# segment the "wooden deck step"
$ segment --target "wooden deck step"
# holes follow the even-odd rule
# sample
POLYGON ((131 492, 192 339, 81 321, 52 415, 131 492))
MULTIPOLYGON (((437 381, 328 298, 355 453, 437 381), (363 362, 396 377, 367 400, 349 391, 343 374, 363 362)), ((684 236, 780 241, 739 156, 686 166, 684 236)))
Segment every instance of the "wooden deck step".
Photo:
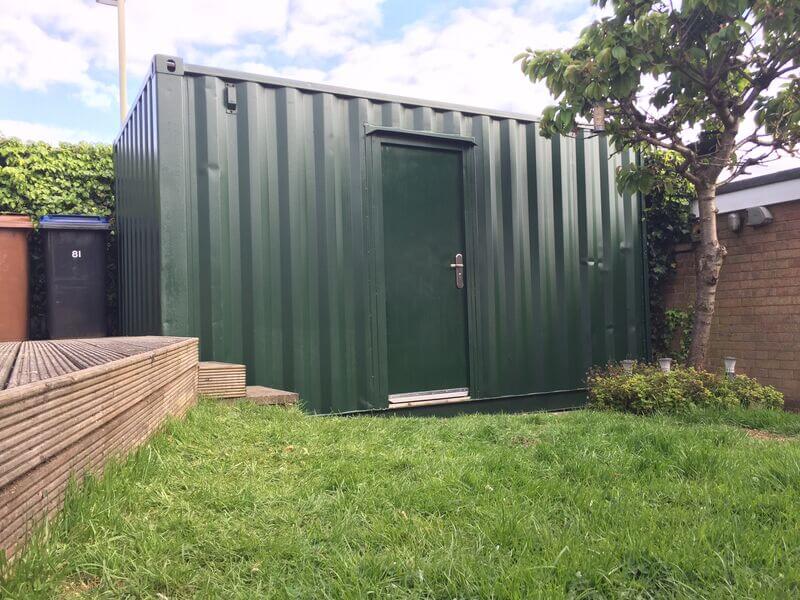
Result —
POLYGON ((198 393, 219 398, 243 398, 246 394, 246 369, 245 365, 212 361, 199 362, 198 377, 198 393))
POLYGON ((269 405, 292 405, 297 404, 299 397, 297 393, 293 392, 275 389, 262 386, 247 386, 246 391, 246 399, 256 404, 269 405))

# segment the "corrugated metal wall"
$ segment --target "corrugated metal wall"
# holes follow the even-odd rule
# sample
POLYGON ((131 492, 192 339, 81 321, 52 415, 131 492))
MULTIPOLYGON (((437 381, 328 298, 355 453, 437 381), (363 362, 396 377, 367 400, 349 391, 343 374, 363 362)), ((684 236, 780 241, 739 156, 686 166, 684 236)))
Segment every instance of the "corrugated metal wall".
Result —
POLYGON ((116 222, 119 239, 119 288, 120 329, 131 335, 159 333, 160 323, 159 269, 160 265, 160 232, 156 120, 155 72, 150 72, 121 132, 114 145, 116 180, 115 188, 116 202, 116 222))
POLYGON ((158 73, 158 207, 147 199, 153 156, 146 156, 152 119, 152 92, 143 93, 136 108, 151 120, 131 119, 116 144, 120 183, 126 186, 120 200, 123 276, 147 289, 121 297, 124 333, 154 332, 151 302, 160 297, 160 334, 200 336, 202 358, 247 363, 249 382, 298 391, 312 411, 331 412, 387 406, 375 379, 380 355, 369 308, 376 291, 368 287, 368 223, 364 222, 369 195, 364 124, 475 137, 476 217, 472 232, 479 270, 468 278, 472 293, 473 397, 497 397, 580 388, 589 365, 645 353, 644 279, 638 199, 615 194, 614 171, 629 156, 611 153, 601 137, 542 139, 534 122, 295 88, 187 66, 185 74, 158 73), (148 278, 137 280, 137 267, 147 272, 157 245, 140 231, 160 219, 161 290, 148 278), (226 87, 235 88, 236 108, 231 107, 226 87))

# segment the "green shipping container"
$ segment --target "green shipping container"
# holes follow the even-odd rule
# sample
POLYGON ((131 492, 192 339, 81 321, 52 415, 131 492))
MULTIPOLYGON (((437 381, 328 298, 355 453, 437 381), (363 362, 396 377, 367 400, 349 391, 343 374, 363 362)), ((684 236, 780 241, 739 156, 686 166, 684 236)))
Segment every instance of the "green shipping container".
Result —
POLYGON ((635 158, 609 149, 605 139, 580 130, 574 137, 542 138, 535 117, 392 96, 184 64, 178 57, 155 56, 150 73, 116 141, 121 324, 125 335, 157 334, 200 337, 202 359, 246 363, 248 383, 298 391, 308 411, 331 413, 392 408, 417 414, 433 411, 520 410, 577 406, 585 400, 585 372, 593 365, 646 354, 646 283, 641 198, 616 193, 615 170, 635 158))

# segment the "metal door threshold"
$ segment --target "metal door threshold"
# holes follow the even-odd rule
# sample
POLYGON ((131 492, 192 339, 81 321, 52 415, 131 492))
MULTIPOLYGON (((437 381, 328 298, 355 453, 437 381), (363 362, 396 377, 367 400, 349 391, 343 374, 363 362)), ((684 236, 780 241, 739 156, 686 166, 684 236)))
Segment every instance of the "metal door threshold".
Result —
POLYGON ((418 392, 395 394, 389 395, 389 408, 404 408, 414 406, 418 406, 436 404, 443 404, 455 402, 462 402, 470 399, 468 388, 455 388, 453 389, 434 390, 425 392, 418 392))
POLYGON ((463 396, 459 397, 433 400, 416 401, 401 403, 391 403, 388 408, 389 410, 407 408, 412 408, 425 406, 429 406, 453 404, 470 402, 474 400, 469 396, 463 396))

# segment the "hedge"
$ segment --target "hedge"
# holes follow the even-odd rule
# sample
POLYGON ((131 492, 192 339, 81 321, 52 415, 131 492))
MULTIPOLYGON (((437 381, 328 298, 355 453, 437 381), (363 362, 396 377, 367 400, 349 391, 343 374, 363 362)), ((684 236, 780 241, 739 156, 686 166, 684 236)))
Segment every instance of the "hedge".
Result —
MULTIPOLYGON (((0 137, 0 213, 22 214, 32 216, 37 228, 30 237, 31 269, 31 308, 30 335, 33 340, 47 338, 46 309, 46 289, 44 273, 42 238, 38 231, 38 219, 47 214, 73 214, 113 216, 114 206, 114 170, 111 146, 103 144, 61 144, 54 146, 42 142, 25 143, 16 139, 0 137)), ((117 334, 116 237, 112 230, 107 247, 108 264, 106 281, 109 334, 117 334)))

